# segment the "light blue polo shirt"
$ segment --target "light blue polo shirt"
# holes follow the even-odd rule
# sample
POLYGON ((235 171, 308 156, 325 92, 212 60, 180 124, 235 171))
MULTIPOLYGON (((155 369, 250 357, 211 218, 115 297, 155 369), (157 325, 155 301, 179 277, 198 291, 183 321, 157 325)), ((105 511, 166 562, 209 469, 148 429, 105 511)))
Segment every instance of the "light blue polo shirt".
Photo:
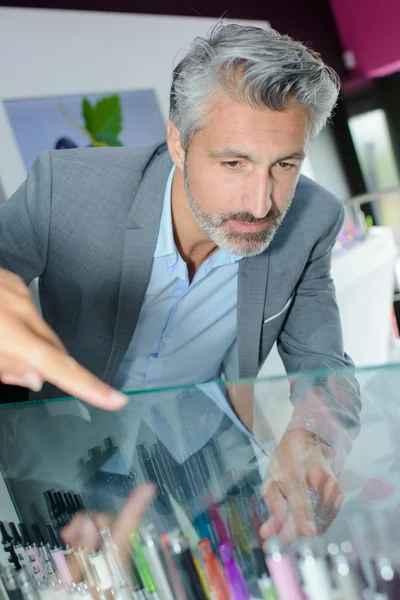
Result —
POLYGON ((240 258, 220 249, 201 265, 190 284, 186 264, 178 252, 174 241, 171 210, 171 191, 175 167, 173 167, 166 186, 158 239, 155 251, 151 276, 134 334, 128 349, 114 378, 113 384, 116 388, 126 391, 139 389, 200 383, 220 378, 222 363, 227 351, 235 345, 237 332, 236 327, 238 265, 240 258))

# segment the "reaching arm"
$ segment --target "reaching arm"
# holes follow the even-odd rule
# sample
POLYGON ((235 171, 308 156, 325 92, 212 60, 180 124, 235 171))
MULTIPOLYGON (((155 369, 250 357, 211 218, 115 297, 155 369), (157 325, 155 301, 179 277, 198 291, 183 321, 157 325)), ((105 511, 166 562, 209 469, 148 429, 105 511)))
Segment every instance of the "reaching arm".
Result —
POLYGON ((0 268, 6 269, 17 274, 28 284, 36 277, 40 276, 44 271, 46 264, 49 233, 50 229, 52 174, 50 152, 43 152, 38 158, 30 171, 26 180, 6 203, 0 206, 0 268))
POLYGON ((288 373, 293 375, 291 382, 291 399, 294 405, 293 419, 288 429, 301 428, 311 430, 325 441, 335 450, 336 462, 341 463, 351 447, 351 440, 355 438, 359 430, 359 416, 361 407, 358 383, 352 373, 353 361, 344 353, 340 317, 335 295, 335 288, 330 274, 332 253, 332 249, 343 222, 344 210, 340 205, 340 211, 330 230, 321 238, 312 251, 296 290, 294 301, 278 341, 278 350, 288 373), (307 376, 310 371, 324 371, 321 375, 307 376))
POLYGON ((6 384, 25 386, 37 391, 41 388, 42 382, 46 380, 70 394, 102 408, 115 409, 122 407, 125 403, 125 398, 95 377, 69 356, 58 337, 41 317, 36 308, 27 286, 33 279, 45 272, 51 215, 51 199, 52 177, 50 152, 40 154, 26 181, 4 205, 0 206, 0 380, 6 384))

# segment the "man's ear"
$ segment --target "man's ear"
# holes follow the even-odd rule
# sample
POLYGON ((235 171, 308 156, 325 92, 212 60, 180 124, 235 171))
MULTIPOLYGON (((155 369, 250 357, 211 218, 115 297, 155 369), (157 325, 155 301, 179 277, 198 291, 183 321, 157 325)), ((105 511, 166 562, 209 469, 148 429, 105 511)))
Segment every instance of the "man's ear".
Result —
POLYGON ((167 122, 167 139, 168 149, 171 157, 177 168, 178 168, 183 172, 184 166, 185 153, 182 147, 180 139, 180 133, 178 129, 174 123, 170 119, 167 122))

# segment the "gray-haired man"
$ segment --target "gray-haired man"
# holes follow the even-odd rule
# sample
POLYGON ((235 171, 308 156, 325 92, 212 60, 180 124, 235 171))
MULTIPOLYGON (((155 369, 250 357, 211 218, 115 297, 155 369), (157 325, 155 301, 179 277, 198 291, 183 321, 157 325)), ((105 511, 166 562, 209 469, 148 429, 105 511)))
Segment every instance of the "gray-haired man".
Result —
MULTIPOLYGON (((5 341, 0 364, 3 382, 20 382, 25 369, 40 381, 45 379, 86 400, 103 405, 110 390, 66 360, 64 350, 96 376, 121 390, 200 382, 226 377, 255 377, 275 341, 288 372, 352 366, 343 349, 340 321, 330 274, 331 251, 343 220, 343 207, 332 195, 299 174, 309 141, 323 128, 336 102, 339 86, 335 74, 304 46, 272 31, 232 25, 215 28, 209 39, 197 38, 186 56, 174 71, 166 145, 144 149, 89 149, 41 154, 26 182, 0 210, 0 267, 18 274, 27 284, 38 275, 43 316, 56 335, 34 313, 30 299, 22 282, 3 273, 4 289, 15 301, 2 309, 4 322, 14 323, 18 342, 5 341), (75 382, 68 381, 69 368, 74 369, 75 382)), ((286 434, 276 456, 274 480, 267 483, 265 493, 271 517, 263 532, 267 537, 287 520, 284 498, 293 497, 293 513, 303 535, 314 534, 307 507, 297 492, 310 482, 333 515, 338 509, 342 498, 329 462, 331 455, 329 431, 324 433, 325 444, 300 423, 286 434), (298 452, 307 457, 304 474, 293 468, 298 452)), ((347 429, 356 428, 359 408, 356 385, 349 380, 351 402, 342 405, 338 398, 330 398, 332 413, 343 414, 347 429)), ((59 394, 56 388, 46 388, 45 396, 59 394)), ((239 416, 243 407, 233 401, 239 416)))

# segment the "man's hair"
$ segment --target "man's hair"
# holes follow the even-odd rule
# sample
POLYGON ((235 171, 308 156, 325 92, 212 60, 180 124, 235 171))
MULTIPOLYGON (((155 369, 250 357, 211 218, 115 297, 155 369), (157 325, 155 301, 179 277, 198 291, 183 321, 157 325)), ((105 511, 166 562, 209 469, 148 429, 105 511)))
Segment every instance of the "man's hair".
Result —
POLYGON ((202 127, 214 97, 221 93, 254 107, 283 111, 293 106, 301 106, 309 111, 311 118, 311 137, 315 137, 324 127, 336 103, 340 86, 339 78, 333 69, 324 64, 320 56, 302 44, 273 30, 235 24, 224 24, 220 22, 212 30, 208 38, 196 37, 189 50, 174 70, 170 96, 170 120, 179 128, 182 147, 187 150, 194 133, 202 127))

